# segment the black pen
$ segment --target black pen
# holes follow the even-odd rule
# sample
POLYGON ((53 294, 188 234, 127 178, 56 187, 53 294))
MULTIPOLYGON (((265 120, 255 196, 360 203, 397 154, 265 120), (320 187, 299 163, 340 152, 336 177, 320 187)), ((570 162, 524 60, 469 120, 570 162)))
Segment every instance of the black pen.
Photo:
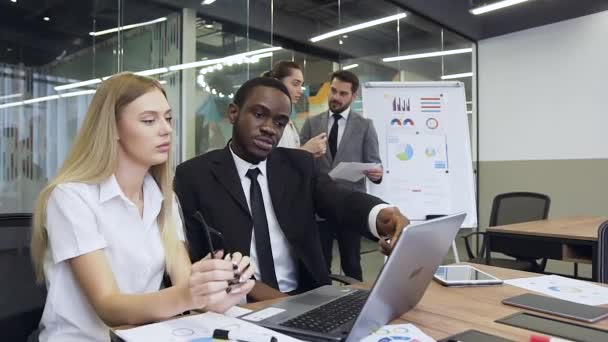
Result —
POLYGON ((216 252, 213 245, 210 233, 210 229, 201 213, 198 211, 196 211, 193 216, 202 225, 207 242, 209 247, 211 251, 211 259, 215 258, 215 254, 216 252))
POLYGON ((276 342, 278 341, 276 337, 268 335, 249 332, 243 332, 231 331, 220 329, 215 329, 213 333, 213 339, 230 340, 234 340, 244 342, 276 342))

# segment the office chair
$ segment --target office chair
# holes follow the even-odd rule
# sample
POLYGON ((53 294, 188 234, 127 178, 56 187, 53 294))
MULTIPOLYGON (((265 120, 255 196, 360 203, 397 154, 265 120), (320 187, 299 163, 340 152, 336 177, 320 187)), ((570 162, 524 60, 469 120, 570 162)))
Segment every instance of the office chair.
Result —
POLYGON ((604 221, 598 228, 598 246, 597 259, 592 262, 597 262, 598 277, 597 281, 601 283, 608 283, 608 221, 604 221))
POLYGON ((38 286, 35 281, 35 276, 29 250, 29 243, 31 235, 31 214, 0 214, 0 273, 2 277, 0 284, 0 341, 26 341, 30 335, 33 335, 31 340, 37 341, 37 329, 42 313, 46 296, 46 290, 44 286, 38 286))
MULTIPOLYGON (((529 192, 514 192, 499 194, 494 198, 492 206, 489 227, 546 219, 548 216, 550 205, 550 199, 547 195, 529 192)), ((547 259, 543 258, 539 263, 534 259, 504 253, 516 259, 492 258, 491 263, 493 266, 534 272, 543 272, 546 265, 547 259)), ((486 232, 473 232, 463 237, 466 250, 471 262, 485 264, 486 243, 484 238, 478 256, 473 253, 470 242, 470 238, 474 236, 484 236, 486 232)), ((508 246, 502 248, 504 251, 508 246)))

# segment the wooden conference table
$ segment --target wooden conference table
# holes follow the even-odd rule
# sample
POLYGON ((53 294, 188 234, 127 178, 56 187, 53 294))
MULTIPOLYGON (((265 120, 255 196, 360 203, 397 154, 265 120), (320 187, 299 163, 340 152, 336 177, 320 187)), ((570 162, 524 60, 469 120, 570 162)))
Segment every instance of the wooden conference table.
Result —
MULTIPOLYGON (((493 322, 497 319, 519 312, 527 310, 501 304, 502 299, 530 292, 524 289, 507 285, 483 287, 445 287, 432 280, 423 297, 417 306, 390 323, 394 324, 413 323, 425 333, 437 340, 450 336, 469 329, 476 329, 488 333, 517 341, 528 342, 530 337, 534 332, 493 322)), ((470 264, 501 279, 509 279, 539 276, 539 274, 475 264, 470 264)), ((608 318, 593 324, 588 324, 535 312, 536 314, 590 326, 608 331, 608 318)), ((244 305, 250 309, 261 309, 282 299, 244 305)), ((352 286, 359 288, 369 288, 372 284, 363 283, 352 286)), ((112 334, 112 341, 117 341, 116 336, 112 334)))
POLYGON ((502 226, 488 227, 485 237, 486 245, 486 264, 491 265, 491 252, 499 252, 514 255, 537 258, 545 258, 580 263, 592 264, 592 279, 597 280, 597 268, 596 257, 598 246, 598 229, 602 222, 607 221, 608 217, 593 216, 595 217, 568 217, 527 222, 502 226))
MULTIPOLYGON (((519 312, 527 310, 501 304, 502 299, 530 292, 524 289, 507 285, 483 287, 445 287, 432 280, 420 303, 416 307, 392 322, 392 324, 412 323, 434 339, 438 340, 469 329, 475 329, 513 340, 528 342, 531 334, 542 335, 538 333, 493 322, 497 319, 519 312)), ((539 274, 475 264, 470 264, 501 279, 509 279, 539 276, 539 274)), ((590 326, 601 329, 608 330, 608 318, 593 324, 588 324, 548 315, 532 311, 528 311, 540 315, 590 326)), ((262 309, 274 301, 268 301, 245 305, 251 309, 262 309)), ((353 287, 369 288, 370 284, 364 283, 353 287)))

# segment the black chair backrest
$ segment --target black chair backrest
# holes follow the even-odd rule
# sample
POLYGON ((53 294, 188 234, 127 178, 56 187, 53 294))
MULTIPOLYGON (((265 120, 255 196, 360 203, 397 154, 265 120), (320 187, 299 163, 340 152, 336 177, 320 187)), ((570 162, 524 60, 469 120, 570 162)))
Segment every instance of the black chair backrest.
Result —
POLYGON ((29 249, 29 241, 31 234, 31 214, 0 214, 0 273, 3 277, 0 281, 0 341, 26 341, 28 337, 38 326, 42 313, 46 297, 46 290, 44 286, 39 286, 35 281, 35 277, 29 249))
POLYGON ((526 192, 511 192, 497 195, 493 201, 489 225, 490 227, 524 222, 546 219, 548 216, 550 205, 550 198, 546 195, 538 193, 526 192))
POLYGON ((598 282, 604 283, 608 283, 608 221, 604 221, 598 228, 598 247, 597 260, 593 261, 597 263, 598 275, 598 282))

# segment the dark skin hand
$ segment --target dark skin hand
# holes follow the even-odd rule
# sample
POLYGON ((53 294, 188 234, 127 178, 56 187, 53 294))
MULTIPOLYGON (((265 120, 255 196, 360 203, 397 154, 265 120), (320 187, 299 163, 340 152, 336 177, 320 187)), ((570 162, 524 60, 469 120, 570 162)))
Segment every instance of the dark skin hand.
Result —
POLYGON ((248 297, 250 300, 255 302, 268 300, 273 299, 288 297, 288 295, 277 290, 259 281, 256 281, 254 287, 248 295, 248 297))
POLYGON ((390 255, 391 252, 406 226, 410 224, 409 219, 402 214, 397 207, 389 207, 381 210, 376 219, 376 225, 378 232, 381 237, 389 237, 387 238, 381 238, 379 242, 381 252, 386 255, 390 255), (390 238, 390 244, 388 241, 390 238))

